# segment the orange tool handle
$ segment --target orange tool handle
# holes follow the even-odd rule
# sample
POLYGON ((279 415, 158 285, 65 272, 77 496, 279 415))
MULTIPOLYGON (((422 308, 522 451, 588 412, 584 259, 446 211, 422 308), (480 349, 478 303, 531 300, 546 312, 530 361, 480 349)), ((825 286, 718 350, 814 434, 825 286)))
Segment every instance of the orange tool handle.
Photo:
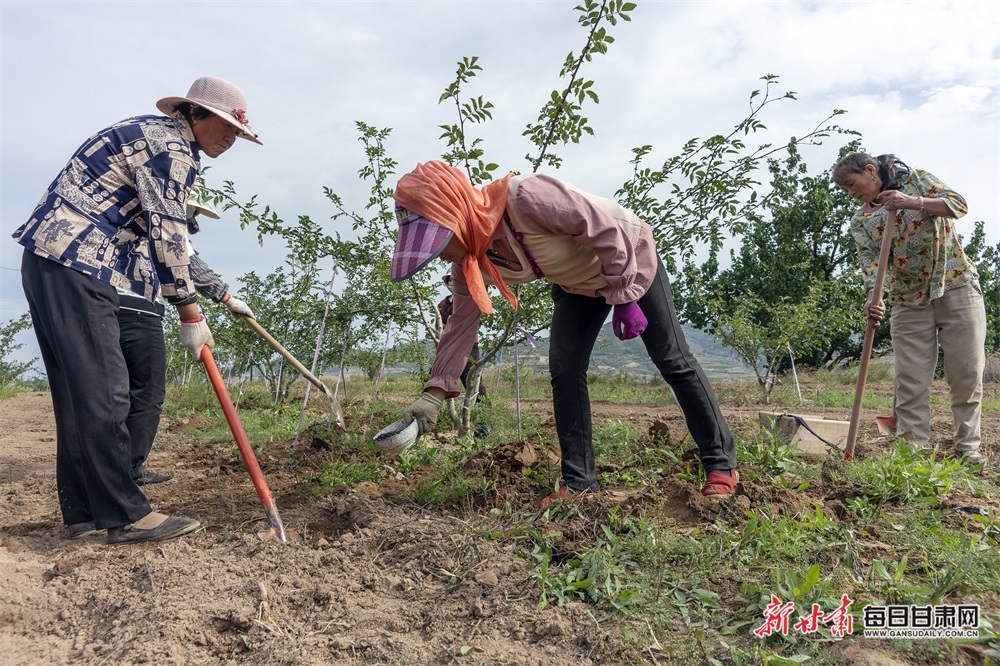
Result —
POLYGON ((211 383, 219 401, 236 442, 246 468, 259 497, 264 506, 270 523, 284 535, 284 530, 271 491, 270 491, 225 385, 222 377, 208 345, 202 347, 201 358, 211 383))

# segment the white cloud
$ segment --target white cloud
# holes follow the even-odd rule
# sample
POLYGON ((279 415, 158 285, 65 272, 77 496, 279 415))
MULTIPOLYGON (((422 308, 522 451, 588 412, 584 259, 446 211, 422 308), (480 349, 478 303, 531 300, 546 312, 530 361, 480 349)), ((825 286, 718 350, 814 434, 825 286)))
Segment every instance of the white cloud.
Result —
MULTIPOLYGON (((508 169, 522 169, 531 146, 520 134, 559 82, 558 72, 567 54, 578 51, 585 37, 570 0, 546 2, 139 2, 52 2, 4 2, 0 9, 0 234, 0 267, 17 268, 21 250, 8 236, 29 214, 47 185, 85 136, 128 115, 154 113, 157 98, 183 93, 195 77, 210 73, 233 80, 248 93, 250 118, 265 145, 242 142, 217 160, 205 159, 211 181, 233 180, 242 194, 256 193, 288 220, 302 213, 326 222, 334 211, 321 192, 328 185, 360 208, 369 189, 355 175, 364 162, 354 121, 394 128, 387 148, 405 170, 444 151, 438 125, 455 122, 454 109, 437 101, 462 56, 479 56, 483 70, 465 89, 495 103, 493 122, 474 129, 495 161, 508 169)), ((795 90, 799 99, 772 106, 763 119, 771 131, 759 141, 780 141, 809 131, 835 107, 850 111, 837 122, 863 132, 866 146, 876 152, 895 152, 912 165, 932 171, 968 197, 971 220, 987 220, 993 243, 1000 242, 1000 168, 1000 2, 647 2, 640 0, 631 20, 610 29, 617 41, 585 67, 582 75, 593 80, 602 103, 584 109, 598 136, 563 149, 563 178, 599 193, 612 193, 628 176, 631 147, 654 144, 653 165, 674 154, 688 138, 726 132, 746 114, 750 89, 763 87, 762 75, 779 74, 782 91, 795 90)), ((259 249, 254 233, 240 231, 231 212, 196 239, 203 256, 230 281, 249 270, 268 271, 282 261, 283 249, 276 242, 259 249)), ((16 272, 0 269, 0 322, 25 310, 16 272)), ((811 171, 828 169, 843 141, 803 151, 811 171)))

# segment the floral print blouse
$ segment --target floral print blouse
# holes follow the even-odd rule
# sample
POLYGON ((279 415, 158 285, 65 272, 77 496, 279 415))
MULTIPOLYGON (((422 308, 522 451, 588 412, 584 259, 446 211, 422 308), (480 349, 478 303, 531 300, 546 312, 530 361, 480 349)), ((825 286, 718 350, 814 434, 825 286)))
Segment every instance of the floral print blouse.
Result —
MULTIPOLYGON (((954 220, 967 214, 967 204, 964 198, 929 172, 913 169, 898 185, 899 190, 909 195, 944 199, 955 218, 937 217, 925 212, 906 210, 899 211, 886 274, 887 303, 915 308, 924 308, 947 291, 979 280, 976 269, 963 250, 954 220)), ((875 208, 866 203, 855 214, 851 222, 852 234, 857 245, 866 289, 870 291, 873 287, 887 215, 884 207, 875 208)))

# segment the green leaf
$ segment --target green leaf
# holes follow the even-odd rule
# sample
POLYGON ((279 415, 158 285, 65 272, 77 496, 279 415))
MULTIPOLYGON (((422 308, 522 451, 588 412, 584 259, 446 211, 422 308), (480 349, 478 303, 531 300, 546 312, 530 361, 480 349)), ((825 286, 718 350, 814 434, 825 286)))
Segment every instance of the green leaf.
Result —
POLYGON ((736 621, 722 626, 718 632, 722 635, 730 635, 734 634, 743 627, 753 623, 753 621, 747 620, 742 621, 736 621))
POLYGON ((720 608, 719 600, 719 594, 713 591, 697 588, 692 590, 692 594, 705 605, 714 608, 720 608))

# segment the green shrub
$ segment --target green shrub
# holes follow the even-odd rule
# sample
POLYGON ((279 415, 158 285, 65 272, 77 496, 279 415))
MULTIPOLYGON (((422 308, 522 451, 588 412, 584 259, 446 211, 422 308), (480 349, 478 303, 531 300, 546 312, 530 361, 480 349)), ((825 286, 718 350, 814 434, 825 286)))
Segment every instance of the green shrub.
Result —
POLYGON ((937 449, 929 451, 909 446, 903 441, 896 441, 892 448, 873 458, 858 461, 856 465, 848 467, 849 476, 866 489, 864 507, 858 508, 880 507, 888 503, 903 505, 929 500, 950 491, 954 478, 965 474, 964 467, 958 459, 940 458, 937 449))
POLYGON ((10 354, 23 347, 23 343, 15 343, 14 338, 19 333, 32 327, 29 313, 24 313, 18 318, 12 320, 0 327, 0 387, 6 387, 16 384, 20 384, 26 381, 25 376, 32 368, 37 358, 26 362, 9 359, 10 354))

